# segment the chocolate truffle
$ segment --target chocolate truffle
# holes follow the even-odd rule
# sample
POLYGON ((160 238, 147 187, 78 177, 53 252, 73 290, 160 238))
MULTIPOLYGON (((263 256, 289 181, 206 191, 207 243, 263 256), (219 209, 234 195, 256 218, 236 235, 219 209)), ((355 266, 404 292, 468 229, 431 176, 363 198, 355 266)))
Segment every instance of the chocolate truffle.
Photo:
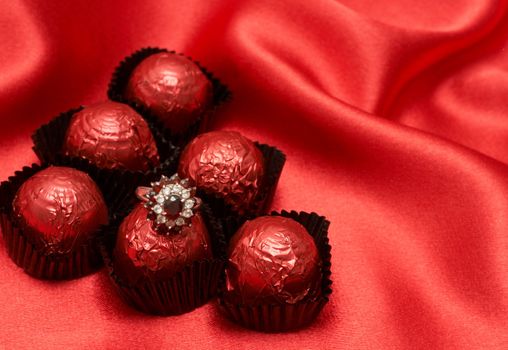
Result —
POLYGON ((159 158, 155 141, 146 121, 128 105, 115 102, 107 101, 86 107, 73 116, 66 133, 63 147, 65 154, 69 156, 85 158, 101 168, 114 169, 124 169, 134 171, 146 171, 155 166, 159 165, 159 158))
POLYGON ((265 170, 263 155, 254 143, 237 132, 231 131, 215 131, 198 135, 184 150, 180 160, 178 172, 181 177, 189 179, 194 185, 208 193, 220 197, 236 211, 242 212, 253 203, 259 191, 265 170))
POLYGON ((50 167, 36 173, 22 184, 15 196, 12 204, 14 220, 31 242, 45 254, 66 254, 76 250, 90 239, 102 225, 108 223, 108 211, 102 195, 98 187, 86 173, 68 167, 50 167))
POLYGON ((304 227, 293 219, 277 216, 263 216, 247 222, 235 233, 231 240, 228 252, 229 258, 226 273, 226 280, 228 297, 241 304, 252 305, 270 303, 285 303, 294 304, 317 293, 320 276, 320 259, 314 240, 304 227))
POLYGON ((163 52, 151 55, 143 60, 132 72, 125 90, 125 97, 149 109, 152 113, 160 118, 169 129, 178 132, 183 131, 195 122, 212 103, 212 83, 195 63, 183 56, 173 53, 163 52))
POLYGON ((212 257, 209 234, 202 217, 198 211, 190 220, 190 224, 182 227, 179 231, 168 234, 162 234, 155 230, 152 220, 148 219, 150 211, 140 203, 124 220, 120 226, 114 251, 114 271, 122 280, 132 286, 143 281, 164 281, 169 279, 175 274, 194 261, 205 259, 212 257))

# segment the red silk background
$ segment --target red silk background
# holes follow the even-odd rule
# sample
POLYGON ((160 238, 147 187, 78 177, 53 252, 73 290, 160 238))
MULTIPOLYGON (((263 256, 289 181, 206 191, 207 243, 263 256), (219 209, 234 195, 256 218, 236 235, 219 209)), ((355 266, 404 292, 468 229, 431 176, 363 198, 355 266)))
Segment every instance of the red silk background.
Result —
POLYGON ((222 318, 213 302, 184 316, 165 318, 146 316, 127 307, 116 297, 104 271, 70 282, 43 282, 28 277, 10 261, 0 240, 0 348, 58 348, 371 349, 418 348, 497 349, 508 348, 508 86, 508 6, 505 0, 357 0, 215 1, 211 0, 151 1, 25 1, 13 0, 0 3, 0 179, 5 179, 16 170, 36 160, 31 150, 30 133, 39 125, 66 109, 104 99, 109 76, 120 59, 143 46, 160 46, 187 53, 204 64, 230 86, 236 96, 216 117, 211 127, 238 130, 253 139, 276 145, 289 156, 273 207, 319 212, 331 219, 330 238, 332 242, 334 293, 319 318, 308 329, 281 335, 262 334, 243 329, 222 318))

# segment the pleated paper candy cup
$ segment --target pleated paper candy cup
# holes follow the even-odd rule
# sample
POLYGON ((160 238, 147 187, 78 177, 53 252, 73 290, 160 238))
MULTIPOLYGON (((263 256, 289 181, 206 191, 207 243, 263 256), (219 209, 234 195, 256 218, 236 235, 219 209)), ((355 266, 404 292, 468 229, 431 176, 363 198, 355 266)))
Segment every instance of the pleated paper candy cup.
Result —
MULTIPOLYGON (((226 286, 226 278, 225 273, 222 274, 219 286, 219 307, 228 318, 234 322, 245 327, 264 332, 282 332, 294 330, 304 327, 311 323, 319 314, 328 301, 331 293, 331 248, 329 244, 328 233, 329 221, 315 213, 311 213, 291 211, 283 211, 279 213, 274 212, 270 215, 282 216, 293 219, 303 225, 314 239, 321 259, 321 282, 318 290, 309 297, 293 304, 287 303, 244 305, 235 303, 233 298, 229 298, 226 286)), ((235 219, 231 217, 225 224, 224 228, 229 237, 241 226, 246 219, 240 218, 235 219)))
POLYGON ((119 216, 114 224, 106 227, 99 242, 99 247, 111 281, 121 299, 128 304, 140 311, 148 314, 161 315, 177 315, 189 312, 203 305, 216 295, 217 291, 219 278, 224 268, 225 258, 225 241, 220 222, 214 217, 210 209, 203 202, 201 212, 210 235, 213 254, 213 258, 196 261, 190 264, 166 281, 144 281, 131 285, 125 282, 115 273, 113 252, 118 228, 125 215, 119 216))
MULTIPOLYGON (((22 228, 18 226, 13 218, 12 203, 16 193, 23 183, 35 174, 49 166, 34 164, 19 171, 0 184, 0 224, 5 245, 11 259, 28 274, 39 279, 53 279, 57 280, 77 278, 89 274, 101 266, 102 260, 96 248, 95 235, 79 246, 66 253, 52 253, 44 252, 31 241, 22 228)), ((106 203, 111 205, 109 211, 110 215, 122 205, 123 199, 128 195, 116 186, 117 191, 111 191, 108 196, 104 196, 106 203)), ((62 166, 71 166, 71 164, 62 164, 62 166)))

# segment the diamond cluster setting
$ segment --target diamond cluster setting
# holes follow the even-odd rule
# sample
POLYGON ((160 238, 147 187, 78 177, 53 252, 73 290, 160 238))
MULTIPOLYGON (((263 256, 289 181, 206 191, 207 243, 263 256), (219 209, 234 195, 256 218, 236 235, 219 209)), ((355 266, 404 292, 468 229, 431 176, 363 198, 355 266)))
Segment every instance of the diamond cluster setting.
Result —
POLYGON ((190 186, 188 179, 181 179, 177 173, 169 178, 163 175, 159 181, 151 183, 151 188, 143 187, 138 188, 138 197, 145 202, 144 207, 150 210, 148 220, 152 221, 154 228, 158 233, 167 235, 178 232, 183 227, 191 225, 191 219, 195 214, 201 203, 200 199, 195 196, 196 188, 190 186))

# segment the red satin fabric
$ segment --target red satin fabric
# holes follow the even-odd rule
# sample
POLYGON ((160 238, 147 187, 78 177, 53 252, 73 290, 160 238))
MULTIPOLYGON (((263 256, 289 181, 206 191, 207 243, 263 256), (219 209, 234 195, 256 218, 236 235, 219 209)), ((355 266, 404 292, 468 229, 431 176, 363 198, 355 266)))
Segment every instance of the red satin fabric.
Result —
POLYGON ((307 329, 282 335, 259 334, 239 327, 222 318, 213 303, 180 317, 164 318, 146 316, 125 306, 115 295, 104 271, 76 281, 56 283, 35 280, 22 273, 0 249, 0 345, 6 348, 81 348, 376 349, 413 348, 508 349, 508 49, 508 5, 506 0, 370 0, 127 1, 10 1, 0 4, 0 175, 2 179, 36 158, 31 151, 30 133, 41 123, 71 107, 104 99, 107 82, 114 67, 122 57, 142 46, 156 45, 182 51, 196 58, 230 85, 236 97, 214 120, 213 128, 238 130, 253 139, 276 145, 287 153, 288 160, 273 207, 320 212, 332 220, 331 230, 334 294, 318 319, 307 329))

